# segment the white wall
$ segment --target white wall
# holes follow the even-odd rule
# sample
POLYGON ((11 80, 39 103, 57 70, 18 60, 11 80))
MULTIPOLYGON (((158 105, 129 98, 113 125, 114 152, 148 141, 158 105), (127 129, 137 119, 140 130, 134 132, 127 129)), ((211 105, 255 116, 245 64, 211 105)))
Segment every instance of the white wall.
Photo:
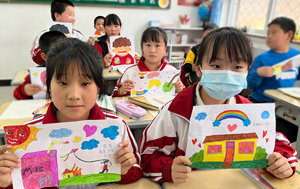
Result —
MULTIPOLYGON (((16 71, 36 66, 36 65, 32 60, 30 54, 32 43, 37 35, 41 30, 46 29, 46 23, 51 21, 50 8, 50 3, 45 4, 23 3, 0 3, 0 70, 0 80, 8 79, 12 79, 16 71)), ((181 6, 177 5, 177 0, 171 0, 171 9, 158 9, 136 8, 118 7, 79 5, 75 5, 76 22, 74 27, 83 33, 87 39, 94 32, 93 23, 93 19, 99 15, 106 15, 111 13, 115 13, 121 18, 123 26, 120 34, 133 34, 135 37, 135 45, 136 51, 140 53, 140 40, 142 33, 147 26, 148 20, 160 20, 164 23, 171 23, 177 25, 179 22, 179 14, 187 14, 191 17, 190 26, 201 26, 201 22, 198 16, 198 7, 188 6, 181 6)))

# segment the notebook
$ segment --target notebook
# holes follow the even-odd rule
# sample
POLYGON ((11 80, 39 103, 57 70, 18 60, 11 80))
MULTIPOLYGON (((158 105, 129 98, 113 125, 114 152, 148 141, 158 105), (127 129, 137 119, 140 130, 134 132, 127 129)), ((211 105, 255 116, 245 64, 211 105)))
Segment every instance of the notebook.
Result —
POLYGON ((98 98, 96 102, 100 108, 101 109, 107 111, 109 111, 115 113, 116 111, 115 106, 114 104, 111 96, 104 94, 106 95, 102 95, 100 99, 100 101, 98 98))
POLYGON ((286 94, 296 98, 300 99, 300 88, 298 87, 292 87, 288 88, 278 88, 278 90, 286 94))

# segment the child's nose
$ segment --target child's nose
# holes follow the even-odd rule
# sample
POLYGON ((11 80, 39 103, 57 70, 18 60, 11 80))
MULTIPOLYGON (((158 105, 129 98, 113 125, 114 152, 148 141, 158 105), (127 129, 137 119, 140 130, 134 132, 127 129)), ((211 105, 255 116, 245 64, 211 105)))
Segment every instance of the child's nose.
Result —
POLYGON ((70 86, 68 95, 69 99, 73 100, 77 100, 80 99, 80 87, 76 85, 72 85, 74 86, 70 86))

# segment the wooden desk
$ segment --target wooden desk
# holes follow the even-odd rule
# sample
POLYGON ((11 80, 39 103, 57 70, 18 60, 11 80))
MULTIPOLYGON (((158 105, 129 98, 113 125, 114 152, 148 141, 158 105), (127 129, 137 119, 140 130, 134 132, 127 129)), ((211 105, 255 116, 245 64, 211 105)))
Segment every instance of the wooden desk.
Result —
POLYGON ((111 70, 111 68, 110 67, 103 69, 103 77, 105 81, 106 93, 107 95, 111 95, 113 90, 117 83, 117 81, 121 76, 122 75, 119 71, 115 70, 111 70))
MULTIPOLYGON (((207 188, 211 189, 211 188, 234 189, 241 189, 239 188, 248 189, 255 189, 260 188, 256 184, 246 177, 241 174, 239 169, 219 169, 221 170, 198 171, 192 172, 187 182, 182 184, 176 185, 172 183, 164 183, 163 186, 166 189, 176 189, 183 188, 187 189, 192 188, 201 188, 205 189, 207 188)), ((296 173, 291 178, 285 179, 278 179, 266 173, 264 173, 265 178, 272 183, 272 185, 278 189, 299 189, 300 183, 300 175, 296 173)), ((300 165, 298 164, 296 169, 300 169, 300 165)))
POLYGON ((29 74, 28 70, 26 69, 27 70, 23 70, 17 71, 13 78, 11 82, 11 85, 15 86, 20 84, 24 82, 25 77, 29 74))
MULTIPOLYGON (((284 93, 278 90, 265 90, 264 94, 268 97, 274 99, 275 103, 275 112, 277 116, 282 118, 290 122, 299 127, 300 127, 300 99, 295 98, 284 93)), ((296 148, 298 159, 300 159, 300 129, 298 129, 296 145, 296 148)))
POLYGON ((141 179, 133 183, 129 184, 113 184, 101 187, 98 188, 109 189, 116 189, 114 188, 123 189, 129 189, 127 188, 134 189, 160 189, 161 187, 160 185, 153 181, 149 179, 145 178, 141 178, 141 179))

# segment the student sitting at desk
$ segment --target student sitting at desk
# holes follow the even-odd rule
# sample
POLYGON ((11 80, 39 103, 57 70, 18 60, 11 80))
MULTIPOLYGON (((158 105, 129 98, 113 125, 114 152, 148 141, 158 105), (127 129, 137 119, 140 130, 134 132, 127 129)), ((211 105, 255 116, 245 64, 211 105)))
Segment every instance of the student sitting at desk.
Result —
MULTIPOLYGON (((281 66, 276 69, 275 65, 294 56, 299 55, 300 51, 289 46, 292 40, 296 30, 296 26, 293 20, 289 18, 283 17, 278 17, 271 21, 268 25, 268 33, 266 39, 266 43, 271 49, 259 55, 254 59, 253 64, 250 69, 248 75, 247 80, 248 84, 248 88, 252 89, 253 91, 249 99, 255 103, 270 102, 274 102, 274 100, 264 95, 264 91, 270 89, 275 89, 287 87, 293 87, 296 81, 300 79, 300 67, 296 68, 292 68, 292 65, 281 66), (279 73, 276 72, 279 68, 279 73)), ((296 141, 298 127, 280 118, 276 118, 276 130, 285 134, 289 139, 292 142, 296 141)))
MULTIPOLYGON (((104 23, 105 31, 106 35, 99 37, 97 41, 96 40, 93 46, 100 54, 103 58, 104 65, 105 67, 109 67, 111 65, 112 61, 112 56, 110 46, 110 37, 112 36, 116 36, 120 35, 121 28, 122 24, 121 19, 115 14, 110 14, 106 16, 104 23)), ((136 62, 141 58, 136 54, 134 58, 135 58, 136 62)))
MULTIPOLYGON (((95 34, 96 36, 96 32, 98 37, 103 35, 105 34, 105 30, 104 25, 105 17, 101 16, 97 16, 94 20, 94 27, 96 30, 95 34)), ((86 41, 90 44, 94 45, 94 44, 97 39, 94 35, 93 37, 89 37, 88 41, 86 41)))
MULTIPOLYGON (((149 177, 160 183, 165 182, 184 183, 188 179, 191 168, 184 165, 191 165, 190 160, 185 157, 189 126, 193 106, 211 105, 218 104, 235 104, 252 103, 242 96, 237 95, 241 90, 247 87, 247 83, 246 78, 248 69, 252 62, 252 46, 250 40, 239 30, 229 27, 224 27, 210 31, 203 40, 200 46, 198 55, 196 71, 198 78, 201 74, 201 80, 178 94, 173 101, 168 102, 145 130, 140 140, 140 150, 142 158, 141 164, 144 174, 149 177), (215 85, 216 80, 220 85, 215 85)), ((267 170, 276 177, 281 178, 287 178, 294 175, 297 161, 295 149, 289 145, 289 141, 280 133, 277 132, 274 152, 270 156, 268 162, 269 166, 267 170)))
MULTIPOLYGON (((72 2, 68 0, 54 0, 51 4, 51 17, 54 22, 63 22, 75 24, 75 17, 74 6, 72 2)), ((41 65, 46 61, 41 58, 41 50, 38 43, 39 39, 42 34, 46 32, 46 30, 43 30, 38 34, 33 43, 31 51, 31 54, 33 61, 39 65, 41 65)), ((83 35, 80 31, 73 29, 72 32, 72 37, 77 38, 83 41, 84 39, 83 35)))
MULTIPOLYGON (((119 97, 126 96, 130 95, 130 92, 134 87, 133 81, 128 79, 131 74, 134 73, 152 71, 159 71, 176 70, 176 68, 171 65, 167 63, 163 60, 163 56, 166 51, 167 43, 167 36, 164 30, 158 27, 150 27, 143 32, 141 42, 141 46, 143 55, 140 59, 138 64, 129 67, 125 71, 119 80, 117 85, 114 90, 112 94, 113 97, 119 97)), ((179 77, 174 86, 177 93, 183 90, 184 87, 179 77)))
MULTIPOLYGON (((47 95, 52 99, 46 114, 39 117, 27 123, 31 125, 40 124, 48 124, 62 122, 69 122, 85 120, 99 120, 106 119, 110 120, 119 118, 117 115, 107 112, 103 112, 96 103, 97 96, 100 92, 99 99, 104 92, 104 86, 102 73, 103 69, 103 64, 99 65, 99 61, 102 63, 101 57, 93 47, 89 44, 73 38, 68 38, 58 43, 49 51, 48 55, 46 68, 47 74, 47 95)), ((139 155, 135 141, 129 128, 123 119, 122 131, 123 141, 119 143, 120 150, 115 153, 115 157, 116 163, 120 164, 121 168, 121 180, 117 183, 124 184, 134 182, 138 180, 142 177, 142 172, 139 163, 139 155)), ((0 147, 0 187, 6 187, 11 186, 12 182, 11 174, 12 169, 20 167, 20 159, 13 155, 5 153, 13 146, 4 145, 0 147)), ((78 188, 95 188, 98 184, 79 185, 78 188)))
MULTIPOLYGON (((43 60, 47 60, 47 54, 51 46, 61 40, 67 37, 62 33, 58 31, 48 31, 50 32, 43 33, 41 37, 39 39, 39 47, 41 51, 40 55, 43 60)), ((28 74, 25 78, 23 83, 17 86, 14 91, 14 96, 16 100, 31 99, 34 94, 36 94, 42 90, 42 88, 40 85, 32 84, 30 82, 30 75, 28 74)), ((38 67, 45 67, 45 63, 43 63, 43 64, 38 67)))

